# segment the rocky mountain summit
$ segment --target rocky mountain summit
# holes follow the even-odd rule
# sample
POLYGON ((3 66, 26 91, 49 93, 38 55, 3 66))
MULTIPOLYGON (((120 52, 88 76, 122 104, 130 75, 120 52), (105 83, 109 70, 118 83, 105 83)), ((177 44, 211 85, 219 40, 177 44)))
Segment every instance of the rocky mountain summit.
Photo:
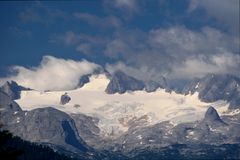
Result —
POLYGON ((142 90, 144 88, 144 84, 143 82, 132 77, 127 75, 124 73, 120 71, 118 71, 113 74, 109 83, 106 89, 106 92, 109 94, 119 93, 122 94, 126 92, 127 91, 131 91, 142 90))
POLYGON ((60 104, 64 105, 68 103, 71 99, 70 95, 69 97, 67 93, 65 93, 61 96, 60 100, 60 104))
POLYGON ((15 100, 20 98, 20 95, 21 91, 26 90, 31 90, 28 88, 26 88, 19 85, 14 81, 7 81, 0 89, 0 90, 8 95, 11 99, 15 100))
POLYGON ((199 97, 202 101, 207 102, 213 102, 219 100, 225 100, 229 102, 230 102, 229 110, 230 109, 235 109, 240 107, 240 79, 237 77, 230 75, 213 74, 209 74, 204 77, 200 79, 195 79, 191 82, 186 85, 183 90, 182 93, 186 95, 189 94, 193 94, 197 91, 199 93, 199 97))
POLYGON ((106 93, 111 94, 118 93, 122 94, 126 92, 127 91, 131 91, 144 90, 147 92, 153 92, 157 90, 158 88, 167 89, 168 89, 168 87, 166 79, 163 77, 161 77, 158 81, 148 80, 150 81, 145 81, 139 80, 129 75, 128 75, 121 71, 115 71, 110 77, 110 81, 106 89, 106 93))
POLYGON ((220 124, 225 124, 221 119, 216 110, 216 109, 211 106, 210 106, 207 111, 206 110, 205 116, 203 120, 204 121, 212 124, 216 123, 215 124, 219 123, 220 124))

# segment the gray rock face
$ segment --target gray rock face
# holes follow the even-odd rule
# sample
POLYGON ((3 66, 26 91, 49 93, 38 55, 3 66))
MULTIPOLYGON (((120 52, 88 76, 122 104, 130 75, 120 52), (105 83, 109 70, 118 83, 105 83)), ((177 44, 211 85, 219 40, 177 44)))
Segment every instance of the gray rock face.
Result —
POLYGON ((68 103, 71 99, 72 98, 68 96, 67 93, 66 93, 62 95, 60 99, 60 104, 64 105, 68 103))
POLYGON ((160 89, 160 84, 154 81, 149 81, 145 83, 145 88, 146 92, 153 92, 157 90, 159 87, 160 89))
POLYGON ((17 103, 16 103, 5 93, 1 91, 0 92, 0 124, 4 124, 2 125, 6 126, 6 124, 14 124, 12 125, 16 124, 17 120, 18 119, 14 118, 16 113, 21 113, 22 111, 20 107, 19 107, 17 103))
POLYGON ((240 89, 238 89, 235 94, 230 101, 229 109, 231 109, 231 110, 240 108, 240 90, 239 92, 240 89))
POLYGON ((14 134, 26 140, 34 142, 43 143, 49 144, 64 148, 70 151, 79 152, 86 152, 89 148, 87 145, 79 135, 74 122, 72 118, 67 114, 51 107, 41 108, 32 110, 27 112, 25 111, 20 111, 12 113, 8 112, 8 113, 5 112, 3 117, 0 118, 4 125, 4 128, 7 129, 14 134))
POLYGON ((240 107, 240 79, 237 77, 230 75, 218 75, 210 74, 200 79, 196 79, 194 80, 190 83, 185 86, 182 92, 184 94, 192 94, 196 92, 200 93, 199 94, 199 98, 203 101, 208 102, 213 102, 219 100, 225 100, 231 103, 229 109, 235 109, 240 107))
POLYGON ((206 112, 205 114, 204 121, 215 122, 222 122, 222 121, 217 112, 211 105, 206 112))
POLYGON ((216 108, 214 108, 210 106, 206 112, 205 115, 204 119, 198 124, 198 127, 202 129, 207 131, 207 130, 211 129, 212 130, 220 130, 218 129, 223 130, 221 129, 225 130, 225 128, 226 128, 228 124, 223 121, 220 117, 215 109, 216 108))
POLYGON ((79 82, 78 87, 82 87, 91 80, 89 80, 89 75, 84 75, 80 78, 79 82))
POLYGON ((169 85, 166 78, 163 76, 162 76, 156 81, 160 86, 158 87, 163 88, 169 88, 169 85))
POLYGON ((11 97, 10 97, 5 93, 0 90, 0 109, 1 113, 4 112, 13 112, 22 111, 20 107, 19 108, 18 104, 13 101, 11 97))
POLYGON ((24 90, 31 90, 28 88, 26 88, 18 85, 15 81, 11 81, 9 82, 7 81, 0 89, 3 90, 1 91, 5 93, 13 100, 15 100, 20 98, 21 91, 24 90))
POLYGON ((146 92, 153 92, 157 90, 159 88, 166 89, 166 91, 170 90, 169 86, 168 85, 167 81, 165 77, 161 76, 160 78, 159 76, 159 79, 155 81, 150 80, 150 81, 145 82, 145 88, 146 92))
POLYGON ((84 152, 89 149, 88 145, 85 143, 79 135, 77 130, 73 119, 67 114, 51 107, 35 109, 30 111, 22 111, 18 104, 13 101, 6 93, 0 91, 0 121, 3 125, 3 129, 7 129, 14 134, 24 139, 29 141, 43 143, 52 144, 56 146, 62 147, 68 150, 76 152, 84 152))
POLYGON ((75 125, 77 129, 79 134, 89 146, 93 146, 92 147, 101 149, 101 143, 103 143, 102 139, 100 136, 100 130, 97 125, 99 121, 97 118, 92 118, 94 117, 87 116, 83 114, 71 114, 71 116, 73 119, 75 123, 75 125))
POLYGON ((115 72, 110 81, 105 91, 109 94, 119 93, 121 94, 126 92, 127 91, 131 91, 142 90, 144 88, 144 84, 143 82, 136 79, 127 75, 124 73, 120 71, 116 71, 118 72, 115 72))
POLYGON ((198 91, 199 84, 200 80, 199 78, 196 78, 194 79, 190 82, 186 84, 188 85, 185 85, 182 91, 182 94, 186 95, 189 94, 193 94, 197 91, 198 91))

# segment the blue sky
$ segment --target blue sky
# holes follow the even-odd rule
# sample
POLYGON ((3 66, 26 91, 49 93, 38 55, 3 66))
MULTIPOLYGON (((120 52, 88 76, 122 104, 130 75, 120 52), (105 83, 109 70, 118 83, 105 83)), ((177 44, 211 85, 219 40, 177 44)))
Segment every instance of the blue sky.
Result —
POLYGON ((1 23, 0 28, 0 76, 6 75, 11 66, 16 65, 23 66, 29 68, 36 66, 40 63, 44 55, 50 55, 59 58, 79 60, 84 59, 107 67, 113 70, 119 69, 131 73, 142 74, 146 72, 158 73, 167 76, 175 78, 201 76, 207 73, 226 73, 239 74, 238 69, 240 67, 239 34, 239 0, 204 0, 200 1, 194 0, 109 0, 81 0, 79 1, 62 1, 58 2, 54 1, 16 2, 0 2, 0 19, 1 23), (206 72, 206 66, 211 69, 206 72))

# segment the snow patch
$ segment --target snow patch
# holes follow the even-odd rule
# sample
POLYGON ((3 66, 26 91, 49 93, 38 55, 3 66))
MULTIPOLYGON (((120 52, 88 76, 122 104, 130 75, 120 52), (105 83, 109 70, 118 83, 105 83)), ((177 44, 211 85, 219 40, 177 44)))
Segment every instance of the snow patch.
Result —
POLYGON ((191 135, 194 135, 194 131, 191 131, 187 134, 191 135))
POLYGON ((199 81, 195 87, 196 90, 199 86, 199 81))
POLYGON ((141 140, 142 139, 142 135, 138 135, 137 138, 141 140))
POLYGON ((17 117, 17 123, 21 122, 20 121, 20 117, 17 117))
POLYGON ((235 110, 227 112, 224 112, 223 115, 227 115, 231 116, 236 115, 240 113, 240 109, 235 109, 235 110))

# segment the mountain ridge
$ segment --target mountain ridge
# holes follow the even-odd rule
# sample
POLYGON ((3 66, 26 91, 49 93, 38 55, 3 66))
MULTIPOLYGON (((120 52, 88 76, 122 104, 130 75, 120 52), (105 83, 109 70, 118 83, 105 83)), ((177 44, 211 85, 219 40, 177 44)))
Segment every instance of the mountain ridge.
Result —
MULTIPOLYGON (((39 92, 32 90, 21 91, 21 99, 17 100, 21 104, 20 106, 6 93, 0 90, 1 121, 6 125, 5 128, 24 139, 40 143, 47 143, 53 147, 60 146, 71 152, 97 154, 95 151, 104 151, 119 152, 124 155, 129 155, 135 151, 149 150, 146 148, 161 148, 171 146, 177 144, 197 144, 220 145, 227 143, 237 143, 240 138, 238 134, 240 132, 239 113, 231 115, 232 109, 224 110, 227 107, 223 107, 226 103, 206 103, 199 100, 196 102, 195 98, 200 98, 194 93, 198 92, 196 85, 200 85, 198 80, 187 89, 190 91, 194 88, 193 92, 185 92, 190 94, 183 95, 172 92, 171 94, 164 89, 158 89, 152 92, 147 92, 144 87, 139 90, 133 90, 139 88, 123 88, 124 93, 106 94, 105 89, 112 80, 100 75, 96 75, 93 77, 89 77, 89 81, 79 88, 71 91, 56 92, 39 92), (165 113, 167 118, 172 116, 172 119, 153 122, 152 121, 158 120, 153 118, 164 113, 163 107, 159 112, 147 110, 152 106, 144 107, 139 100, 145 101, 144 97, 147 101, 151 100, 156 104, 155 99, 148 99, 152 96, 158 100, 162 95, 164 100, 169 99, 169 105, 177 105, 169 114, 165 113), (35 109, 33 108, 27 111, 20 109, 27 106, 21 102, 35 102, 34 97, 27 97, 28 93, 38 99, 40 104, 49 100, 50 105, 46 104, 40 106, 37 104, 35 109), (84 106, 93 100, 89 97, 94 97, 94 93, 101 101, 94 99, 94 103, 101 103, 105 99, 107 103, 111 98, 113 102, 104 104, 90 110, 85 110, 90 106, 84 106), (65 92, 69 92, 67 94, 71 100, 67 103, 63 105, 60 104, 61 97, 65 92), (201 111, 201 116, 188 122, 183 120, 193 117, 198 117, 193 113, 201 111), (62 111, 61 109, 74 109, 74 112, 62 111), (103 136, 102 129, 106 129, 109 133, 103 136), (133 101, 136 96, 141 97, 134 103, 128 103, 133 101), (118 133, 116 136, 111 136, 110 131, 118 133), (85 113, 96 111, 90 115, 85 115, 85 113), (195 104, 198 109, 190 106, 195 104), (114 97, 119 100, 114 102, 114 97), (123 97, 129 98, 128 102, 123 97), (186 103, 190 107, 185 107, 186 103), (221 115, 217 114, 219 110, 221 115), (96 113, 105 113, 98 115, 96 113), (125 100, 125 103, 120 102, 125 100), (80 103, 85 101, 87 103, 80 103), (207 104, 214 104, 213 106, 207 104), (177 110, 180 108, 184 110, 177 110)), ((238 91, 235 81, 226 79, 227 83, 225 88, 225 92, 230 91, 238 91)), ((213 87, 211 78, 207 77, 211 80, 203 80, 203 82, 210 82, 213 87)), ((161 102, 156 106, 151 108, 161 107, 161 102)), ((135 84, 135 79, 130 78, 130 82, 134 81, 135 84)), ((223 82, 216 82, 217 86, 223 82)))

